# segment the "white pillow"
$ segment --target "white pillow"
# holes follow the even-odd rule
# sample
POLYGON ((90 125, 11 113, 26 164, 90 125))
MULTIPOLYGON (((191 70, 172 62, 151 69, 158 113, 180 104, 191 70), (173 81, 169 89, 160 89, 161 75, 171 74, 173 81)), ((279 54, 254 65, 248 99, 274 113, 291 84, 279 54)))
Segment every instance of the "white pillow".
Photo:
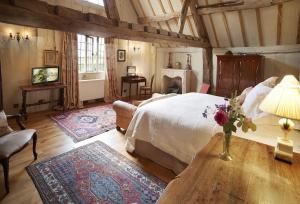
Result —
POLYGON ((160 94, 154 93, 151 98, 144 101, 137 106, 140 107, 141 107, 152 102, 163 99, 171 97, 178 95, 173 93, 169 94, 165 95, 166 94, 160 94))
POLYGON ((249 87, 243 90, 243 92, 238 96, 238 100, 240 104, 243 104, 245 100, 246 97, 253 88, 252 86, 250 87, 249 87))
POLYGON ((260 83, 266 86, 271 88, 275 87, 275 86, 277 83, 277 81, 279 77, 271 77, 262 82, 260 83))
POLYGON ((242 106, 242 108, 246 116, 254 120, 255 119, 263 116, 267 114, 259 109, 259 106, 263 100, 269 93, 269 92, 273 89, 269 87, 264 85, 263 83, 260 83, 253 88, 246 97, 244 102, 242 106))
POLYGON ((7 122, 7 118, 5 113, 2 109, 2 111, 0 111, 0 137, 8 134, 12 132, 13 131, 9 126, 7 122))

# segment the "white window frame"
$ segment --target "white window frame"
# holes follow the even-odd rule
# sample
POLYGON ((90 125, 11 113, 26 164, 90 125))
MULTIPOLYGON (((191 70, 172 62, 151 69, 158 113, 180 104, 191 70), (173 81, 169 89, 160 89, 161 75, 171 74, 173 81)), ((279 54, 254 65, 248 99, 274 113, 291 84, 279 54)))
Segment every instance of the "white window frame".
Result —
POLYGON ((78 47, 77 49, 78 55, 78 59, 79 73, 97 73, 104 72, 106 64, 105 59, 105 49, 104 38, 78 34, 78 47), (84 36, 84 49, 81 49, 80 44, 83 41, 79 41, 79 37, 80 38, 84 36), (84 55, 83 60, 84 58, 84 62, 82 62, 82 58, 81 56, 83 50, 84 55), (84 66, 84 70, 82 69, 82 65, 84 66), (91 44, 89 42, 90 40, 91 44), (97 67, 92 67, 95 66, 97 67))

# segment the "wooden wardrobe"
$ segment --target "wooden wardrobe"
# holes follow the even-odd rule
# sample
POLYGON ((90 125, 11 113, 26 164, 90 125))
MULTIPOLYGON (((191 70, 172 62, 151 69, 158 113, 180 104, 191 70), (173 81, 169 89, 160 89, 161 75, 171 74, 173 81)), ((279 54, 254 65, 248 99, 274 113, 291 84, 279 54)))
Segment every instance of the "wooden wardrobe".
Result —
POLYGON ((229 54, 227 55, 217 55, 217 72, 216 91, 216 95, 226 97, 230 97, 236 90, 239 95, 246 87, 254 86, 263 80, 263 67, 262 69, 263 62, 263 56, 259 55, 249 55, 245 54, 235 55, 229 54))

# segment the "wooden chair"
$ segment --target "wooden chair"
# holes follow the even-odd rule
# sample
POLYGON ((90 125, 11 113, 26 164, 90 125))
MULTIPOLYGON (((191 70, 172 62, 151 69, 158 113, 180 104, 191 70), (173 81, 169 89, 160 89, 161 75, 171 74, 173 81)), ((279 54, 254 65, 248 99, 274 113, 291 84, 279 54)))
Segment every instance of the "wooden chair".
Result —
POLYGON ((200 90, 200 93, 207 94, 209 90, 210 86, 209 84, 203 83, 200 90))
POLYGON ((33 150, 34 160, 38 159, 37 158, 36 147, 37 139, 37 135, 36 130, 32 129, 26 129, 26 128, 22 123, 20 119, 21 119, 21 115, 17 115, 11 116, 8 115, 7 118, 10 119, 15 119, 21 130, 19 131, 14 131, 8 134, 1 137, 0 138, 0 161, 3 167, 5 184, 6 192, 9 193, 9 161, 10 157, 24 149, 31 140, 33 140, 33 150))
POLYGON ((154 78, 154 75, 152 75, 151 79, 150 86, 141 86, 140 89, 139 97, 141 98, 143 94, 145 96, 149 95, 152 95, 152 90, 154 78))

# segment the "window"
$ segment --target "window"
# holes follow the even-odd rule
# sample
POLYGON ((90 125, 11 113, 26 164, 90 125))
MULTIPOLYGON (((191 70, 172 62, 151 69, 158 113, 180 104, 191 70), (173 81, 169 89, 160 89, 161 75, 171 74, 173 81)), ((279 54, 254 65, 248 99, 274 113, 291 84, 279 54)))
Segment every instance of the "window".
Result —
POLYGON ((97 72, 104 71, 105 65, 105 49, 104 38, 89 36, 82 35, 78 35, 78 58, 79 72, 83 73, 88 72, 97 72))
POLYGON ((86 1, 96 4, 103 6, 104 5, 103 0, 86 0, 86 1))

